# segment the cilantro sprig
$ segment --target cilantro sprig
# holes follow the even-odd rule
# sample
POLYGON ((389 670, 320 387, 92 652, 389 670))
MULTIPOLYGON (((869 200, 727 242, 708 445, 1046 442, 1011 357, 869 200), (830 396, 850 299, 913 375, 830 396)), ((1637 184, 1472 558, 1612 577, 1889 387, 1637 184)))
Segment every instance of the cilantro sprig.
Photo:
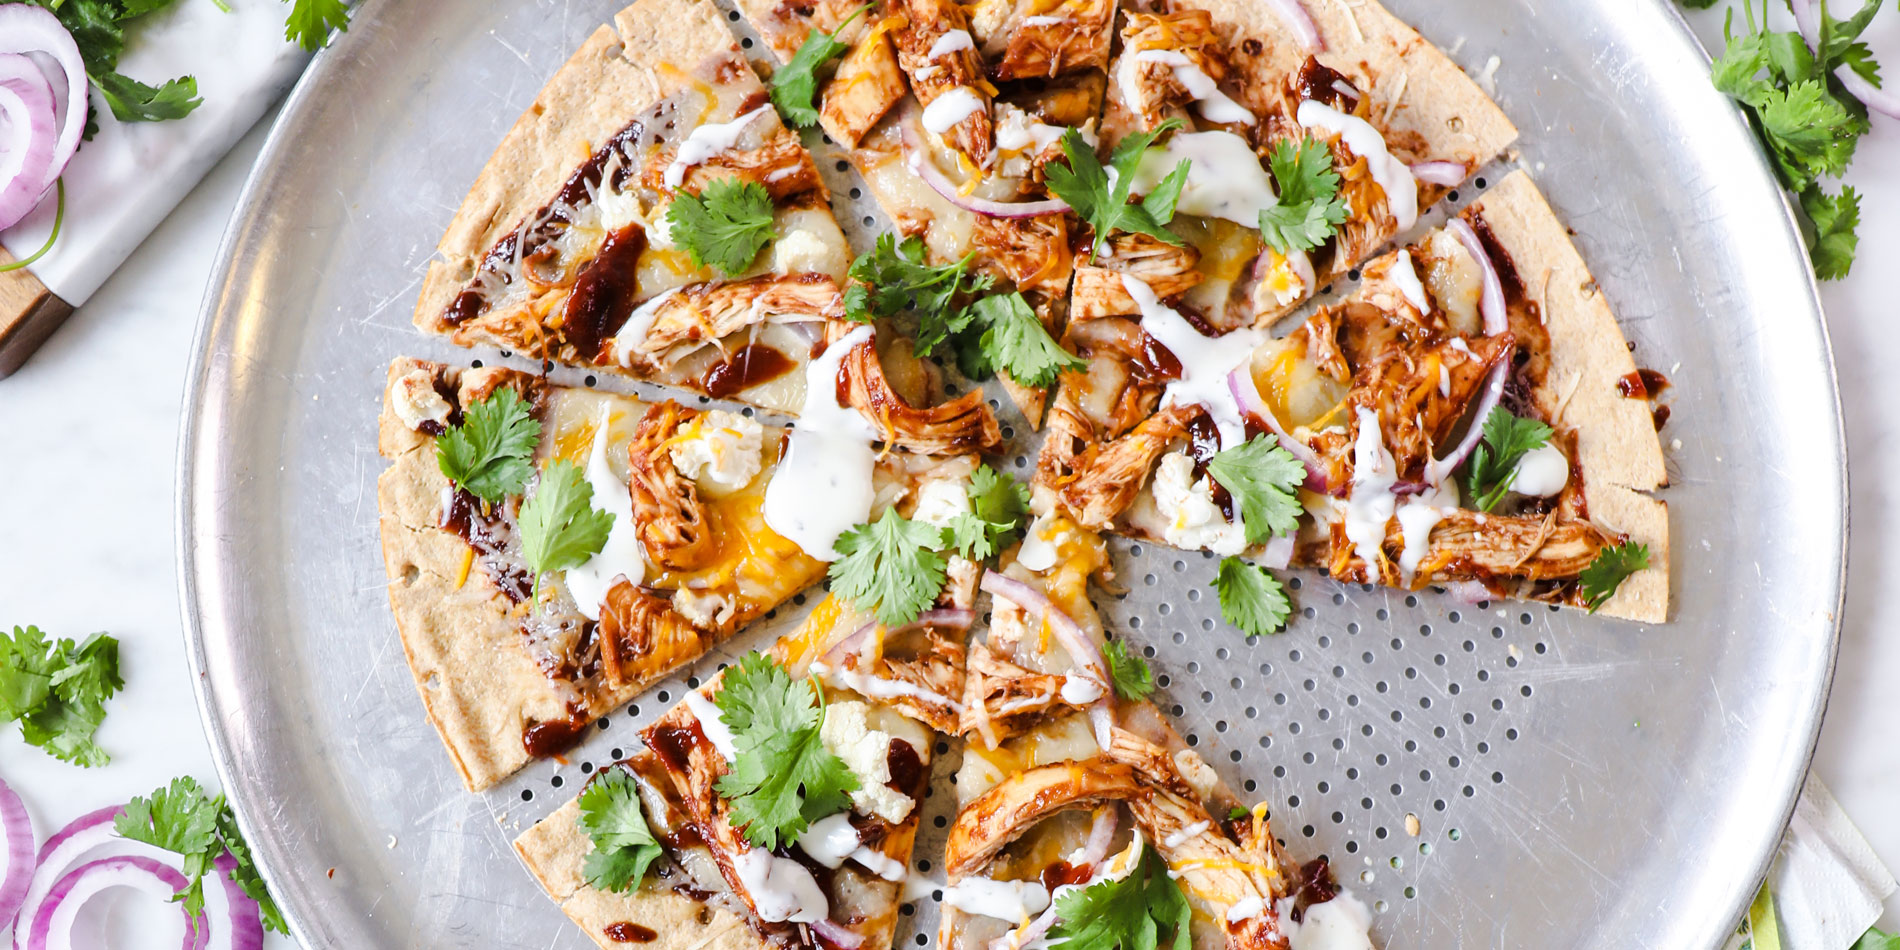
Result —
POLYGON ((1276 633, 1282 630, 1291 611, 1291 604, 1281 583, 1265 569, 1230 555, 1222 560, 1213 581, 1223 618, 1249 638, 1276 633))
POLYGON ((76 644, 72 639, 49 640, 36 626, 14 627, 11 636, 0 632, 0 724, 17 721, 24 740, 61 760, 87 768, 109 764, 111 758, 93 739, 105 716, 105 702, 124 687, 119 671, 118 641, 105 633, 97 633, 76 644))
POLYGON ((969 495, 973 511, 960 513, 950 523, 948 545, 968 560, 983 562, 1011 543, 1017 536, 1028 511, 1030 496, 1028 486, 983 464, 972 473, 969 495))
POLYGON ((534 492, 520 508, 518 519, 524 558, 537 579, 544 573, 580 566, 601 550, 613 525, 613 516, 592 506, 592 487, 584 478, 579 467, 565 459, 554 459, 546 467, 534 492))
POLYGON ((114 829, 120 836, 181 855, 187 885, 175 895, 194 922, 203 917, 203 878, 227 852, 231 858, 227 876, 258 904, 265 928, 289 936, 288 926, 258 871, 252 852, 239 831, 235 815, 224 795, 209 796, 196 780, 187 776, 174 779, 169 786, 155 790, 149 797, 134 797, 114 820, 114 829))
POLYGON ((1467 491, 1480 510, 1490 512, 1501 502, 1515 481, 1517 464, 1527 452, 1545 446, 1554 430, 1548 425, 1538 420, 1517 416, 1501 406, 1494 408, 1484 422, 1481 441, 1473 450, 1468 463, 1466 478, 1467 491))
POLYGON ((713 701, 734 738, 736 757, 715 787, 732 805, 732 820, 755 846, 771 849, 796 838, 815 820, 847 807, 848 793, 860 787, 856 776, 820 740, 824 712, 822 693, 808 680, 793 680, 782 665, 755 650, 725 672, 713 701))
POLYGON ((944 531, 931 524, 902 517, 892 507, 876 521, 860 525, 845 532, 834 545, 842 556, 830 565, 829 574, 832 590, 864 609, 874 609, 878 622, 888 627, 910 623, 937 598, 946 578, 946 561, 938 552, 944 545, 944 531))
POLYGON ((1047 189, 1070 205, 1093 229, 1093 251, 1098 251, 1114 231, 1145 234, 1179 247, 1184 240, 1165 229, 1188 177, 1190 162, 1184 159, 1136 204, 1127 203, 1141 157, 1156 138, 1182 124, 1179 119, 1168 119, 1149 131, 1132 133, 1120 140, 1105 170, 1092 147, 1074 128, 1067 129, 1060 141, 1068 164, 1051 163, 1045 170, 1047 189))
POLYGON ((594 846, 584 860, 582 875, 590 887, 622 894, 632 889, 642 880, 651 864, 661 856, 662 849, 646 822, 636 782, 626 768, 603 769, 578 797, 578 824, 594 846))
POLYGON ((1753 0, 1742 0, 1747 30, 1736 34, 1732 9, 1724 23, 1725 51, 1712 62, 1713 85, 1741 105, 1783 185, 1799 198, 1803 229, 1817 276, 1836 280, 1848 274, 1856 254, 1859 196, 1851 187, 1829 193, 1821 179, 1841 176, 1850 164, 1859 140, 1870 128, 1865 107, 1847 91, 1836 74, 1843 66, 1878 87, 1880 77, 1869 47, 1859 38, 1883 4, 1869 1, 1849 20, 1834 20, 1822 3, 1816 40, 1812 48, 1800 33, 1769 30, 1767 0, 1763 0, 1759 23, 1753 0))
POLYGON ((1127 877, 1119 880, 1105 880, 1057 898, 1057 921, 1050 930, 1049 942, 1066 950, 1157 950, 1164 935, 1169 937, 1172 950, 1186 950, 1190 943, 1191 908, 1179 886, 1170 878, 1168 864, 1151 848, 1145 848, 1139 864, 1127 877))
POLYGON ((712 182, 697 196, 683 190, 677 192, 666 213, 671 238, 687 251, 695 267, 711 265, 730 277, 747 270, 773 235, 773 206, 770 194, 761 183, 723 177, 712 182))
POLYGON ((1248 544, 1260 544, 1274 536, 1295 531, 1301 510, 1297 492, 1308 475, 1304 465, 1269 436, 1257 436, 1242 444, 1220 451, 1208 462, 1208 474, 1231 494, 1238 504, 1248 544))
POLYGON ((872 250, 856 258, 848 272, 853 283, 845 292, 846 316, 856 322, 870 322, 875 318, 892 316, 909 306, 918 314, 920 323, 914 349, 917 356, 928 356, 954 337, 969 330, 974 319, 969 306, 969 297, 988 289, 993 281, 989 275, 972 274, 969 265, 975 253, 947 265, 929 265, 924 241, 912 235, 899 242, 893 234, 880 234, 872 250))
POLYGON ((1142 657, 1128 650, 1120 640, 1106 642, 1104 654, 1115 693, 1124 700, 1137 701, 1145 698, 1156 688, 1150 669, 1142 657))
POLYGON ((1259 223, 1263 241, 1283 255, 1296 251, 1309 251, 1325 243, 1349 215, 1346 203, 1340 193, 1340 178, 1333 168, 1333 155, 1325 141, 1305 135, 1300 141, 1284 139, 1274 144, 1267 163, 1278 190, 1278 203, 1261 211, 1259 223))
POLYGON ((837 41, 834 37, 842 32, 871 6, 867 3, 846 16, 831 33, 813 28, 790 60, 772 74, 768 82, 770 98, 788 124, 803 128, 817 124, 821 115, 813 105, 817 89, 819 69, 849 48, 849 44, 837 41))
POLYGON ((502 387, 465 407, 462 424, 445 432, 435 441, 439 469, 455 484, 491 504, 500 502, 505 496, 521 492, 532 473, 532 457, 543 428, 533 416, 531 408, 512 388, 502 387))
POLYGON ((314 52, 328 44, 330 30, 347 31, 350 13, 345 0, 288 0, 293 6, 287 19, 285 35, 286 39, 297 42, 304 50, 314 52))
POLYGON ((1005 372, 1019 384, 1036 388, 1052 386, 1061 374, 1087 368, 1087 362, 1063 348, 1051 336, 1020 292, 988 296, 977 301, 971 309, 976 324, 983 328, 978 344, 983 362, 992 368, 1005 372))
POLYGON ((1623 582, 1631 575, 1649 566, 1649 552, 1646 545, 1629 541, 1602 549, 1579 576, 1584 604, 1592 614, 1612 597, 1623 582))

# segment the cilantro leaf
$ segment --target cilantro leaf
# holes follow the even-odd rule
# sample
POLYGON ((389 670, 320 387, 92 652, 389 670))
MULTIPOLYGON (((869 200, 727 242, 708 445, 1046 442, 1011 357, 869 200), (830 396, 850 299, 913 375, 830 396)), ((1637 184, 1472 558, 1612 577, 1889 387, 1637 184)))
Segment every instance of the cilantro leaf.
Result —
POLYGON ((1249 544, 1263 543, 1271 537, 1295 531, 1302 510, 1297 493, 1307 476, 1306 467, 1269 436, 1257 436, 1243 444, 1220 451, 1208 463, 1208 473, 1237 500, 1249 544))
POLYGON ((1151 848, 1144 848, 1139 864, 1125 879, 1104 881, 1066 893, 1057 900, 1057 921, 1049 931, 1049 942, 1065 950, 1157 950, 1163 928, 1172 933, 1170 950, 1186 950, 1190 945, 1191 907, 1179 887, 1169 876, 1167 863, 1151 848))
POLYGON ((491 504, 500 502, 506 495, 521 493, 533 471, 531 460, 543 428, 533 416, 531 408, 513 388, 502 387, 466 407, 461 425, 449 430, 435 440, 439 470, 455 484, 491 504))
POLYGON ((984 327, 980 342, 982 350, 991 365, 1005 372, 1020 385, 1044 389, 1053 384, 1060 374, 1087 368, 1086 361, 1062 348, 1051 336, 1020 292, 983 297, 970 308, 984 327))
POLYGON ((1648 567, 1649 553, 1646 545, 1633 542, 1625 542, 1618 545, 1602 549, 1590 565, 1578 575, 1585 605, 1592 614, 1609 600, 1627 577, 1648 567))
POLYGON ((1151 131, 1131 133, 1120 141, 1105 170, 1091 145, 1073 128, 1065 131, 1061 142, 1068 164, 1051 163, 1044 171, 1048 190, 1069 204, 1093 229, 1093 249, 1099 249, 1114 231, 1147 234, 1174 246, 1183 245, 1183 240, 1166 229, 1188 173, 1189 163, 1184 159, 1140 203, 1130 205, 1127 199, 1143 154, 1155 139, 1182 124, 1178 119, 1168 119, 1151 131))
POLYGON ((186 75, 154 87, 115 72, 100 75, 94 83, 105 98, 115 117, 122 121, 154 121, 183 118, 204 102, 197 95, 198 89, 195 77, 186 75))
MULTIPOLYGON (((118 73, 117 66, 124 51, 126 23, 138 16, 170 6, 177 0, 26 0, 54 13, 73 37, 92 85, 97 86, 119 121, 155 121, 186 116, 201 103, 193 76, 182 76, 153 87, 118 73)), ((85 136, 89 140, 98 128, 89 119, 85 136)))
POLYGON ((1325 243, 1349 215, 1345 200, 1340 194, 1340 178, 1333 168, 1333 155, 1327 143, 1307 135, 1297 142, 1284 138, 1273 146, 1268 163, 1278 191, 1278 203, 1261 211, 1259 224, 1263 240, 1281 254, 1311 250, 1325 243))
POLYGON ((951 537, 948 545, 969 560, 984 561, 1013 542, 1028 511, 1029 489, 1026 485, 983 464, 972 473, 969 494, 973 511, 958 514, 949 527, 951 537))
POLYGON ((1844 186, 1839 194, 1830 195, 1816 183, 1800 194, 1800 205, 1812 227, 1809 237, 1810 256, 1818 277, 1824 280, 1842 279, 1847 275, 1856 257, 1860 205, 1859 196, 1852 186, 1844 186))
POLYGON ((1472 452, 1467 466, 1466 485, 1475 505, 1482 511, 1491 512, 1505 496, 1515 479, 1515 466, 1527 452, 1546 445, 1554 430, 1540 421, 1517 416, 1500 406, 1494 408, 1484 422, 1482 439, 1472 452))
POLYGON ((306 51, 315 52, 327 44, 330 30, 348 31, 349 11, 344 0, 291 0, 293 7, 287 19, 285 35, 286 39, 296 42, 306 51))
POLYGON ((1212 584, 1216 589, 1223 618, 1249 638, 1278 632, 1282 630, 1291 611, 1291 604, 1280 582, 1264 568, 1245 562, 1233 555, 1223 559, 1212 584))
POLYGON ((857 777, 821 741, 820 733, 824 715, 821 696, 808 680, 793 680, 782 666, 755 650, 725 672, 713 701, 733 735, 737 755, 715 788, 732 803, 732 819, 756 847, 773 848, 800 835, 815 820, 847 807, 849 792, 859 788, 857 777))
POLYGON ((1684 7, 1691 9, 1711 9, 1718 0, 1679 0, 1684 7))
POLYGON ((878 317, 889 317, 910 306, 919 316, 919 329, 913 349, 917 356, 927 356, 970 329, 975 316, 961 298, 988 289, 993 281, 989 275, 972 275, 968 269, 974 253, 952 264, 927 265, 927 250, 921 239, 913 236, 899 242, 893 234, 880 234, 872 250, 855 259, 848 274, 854 283, 845 292, 846 316, 856 322, 869 322, 878 317))
POLYGON ((1115 693, 1123 699, 1136 702, 1147 697, 1156 687, 1148 666, 1142 657, 1128 650, 1120 640, 1106 642, 1104 653, 1115 693))
POLYGON ((672 238, 687 251, 695 267, 713 265, 728 276, 739 274, 749 268, 773 235, 773 206, 770 194, 762 184, 733 178, 722 178, 713 181, 696 196, 683 190, 676 193, 666 212, 672 238))
POLYGON ((937 598, 946 578, 946 562, 935 550, 943 546, 943 531, 928 523, 905 518, 888 508, 878 521, 859 525, 844 533, 834 544, 842 556, 830 565, 829 574, 833 590, 863 609, 875 609, 878 622, 890 628, 910 623, 937 598))
POLYGON ((1866 120, 1851 113, 1822 80, 1805 80, 1767 93, 1757 111, 1757 118, 1769 142, 1771 156, 1789 189, 1800 191, 1822 175, 1840 175, 1845 171, 1859 135, 1865 131, 1866 120))
POLYGON ((239 885, 246 895, 258 903, 263 925, 267 929, 288 936, 290 931, 281 910, 268 890, 257 867, 249 846, 239 831, 234 814, 228 805, 220 811, 217 822, 220 838, 231 857, 228 877, 239 885))
POLYGON ((565 459, 554 459, 545 468, 535 491, 521 507, 518 518, 524 558, 536 575, 581 565, 602 549, 613 524, 613 516, 592 506, 592 486, 584 478, 579 467, 565 459))
POLYGON ((802 128, 817 124, 821 115, 813 105, 818 83, 817 70, 849 48, 849 44, 837 41, 834 37, 871 6, 867 3, 852 12, 830 33, 812 29, 792 58, 768 78, 770 98, 789 124, 802 128))
POLYGON ((1851 950, 1900 950, 1900 934, 1888 934, 1875 927, 1870 927, 1858 940, 1851 950))
POLYGON ((10 637, 0 632, 0 723, 17 720, 24 740, 63 761, 89 768, 109 764, 110 756, 94 742, 94 736, 106 715, 105 702, 124 687, 119 671, 118 641, 101 632, 76 645, 71 639, 49 640, 37 627, 15 627, 10 637))
POLYGON ((183 902, 186 913, 195 922, 203 917, 203 876, 222 865, 230 879, 258 903, 265 928, 289 935, 287 923, 263 882, 250 849, 240 834, 235 816, 224 796, 211 797, 195 779, 185 775, 145 797, 134 797, 114 820, 114 829, 120 836, 183 856, 181 866, 188 884, 173 897, 183 902))
POLYGON ((646 822, 636 783, 630 773, 623 768, 603 769, 578 797, 579 825, 591 840, 594 849, 586 856, 582 873, 589 886, 617 893, 627 892, 639 883, 652 863, 662 855, 662 849, 646 822))

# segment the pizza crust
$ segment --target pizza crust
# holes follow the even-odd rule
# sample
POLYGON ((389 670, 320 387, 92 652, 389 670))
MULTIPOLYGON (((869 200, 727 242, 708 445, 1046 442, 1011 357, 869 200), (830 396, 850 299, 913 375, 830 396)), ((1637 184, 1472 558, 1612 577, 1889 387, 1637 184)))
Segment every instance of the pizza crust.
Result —
POLYGON ((738 48, 718 9, 705 0, 640 0, 617 13, 612 27, 602 26, 557 71, 501 141, 450 224, 425 277, 414 318, 415 326, 434 335, 452 331, 442 313, 473 275, 482 256, 523 219, 538 210, 591 154, 637 115, 687 83, 695 66, 717 56, 736 55, 738 48))
POLYGON ((1661 445, 1648 400, 1622 397, 1617 381, 1638 368, 1603 293, 1562 224, 1525 171, 1512 172, 1486 192, 1475 208, 1517 269, 1527 297, 1538 305, 1550 338, 1550 365, 1543 384, 1532 396, 1556 425, 1577 430, 1577 463, 1582 474, 1591 520, 1649 547, 1650 567, 1629 577, 1599 612, 1610 616, 1649 622, 1666 621, 1669 598, 1669 560, 1667 503, 1641 494, 1668 484, 1661 445))

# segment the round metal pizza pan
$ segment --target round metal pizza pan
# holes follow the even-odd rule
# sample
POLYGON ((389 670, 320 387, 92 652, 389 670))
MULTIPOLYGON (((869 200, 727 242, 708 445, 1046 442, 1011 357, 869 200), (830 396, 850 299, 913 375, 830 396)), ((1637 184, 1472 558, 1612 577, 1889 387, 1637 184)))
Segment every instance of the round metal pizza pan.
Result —
MULTIPOLYGON (((1229 783, 1271 803, 1279 832, 1298 856, 1320 855, 1374 907, 1382 946, 1716 946, 1771 856, 1809 761, 1830 681, 1845 572, 1845 451, 1827 334, 1791 216, 1737 114, 1709 87, 1706 59, 1665 1, 1437 2, 1391 0, 1392 8, 1488 82, 1524 135, 1510 163, 1528 168, 1574 231, 1642 364, 1666 372, 1674 585, 1671 623, 1643 626, 1538 606, 1462 604, 1430 591, 1411 595, 1300 576, 1290 631, 1249 643, 1217 620, 1208 558, 1134 544, 1115 549, 1126 596, 1099 598, 1113 630, 1153 652, 1162 703, 1229 783)), ((563 800, 701 672, 775 632, 743 638, 615 716, 566 763, 542 762, 481 796, 464 792, 419 705, 386 602, 377 528, 375 418, 386 361, 399 353, 454 361, 506 359, 421 338, 408 319, 433 244, 500 135, 569 52, 618 6, 616 0, 370 2, 296 89, 246 187, 205 301, 180 448, 179 545, 183 607, 202 710, 225 785, 301 940, 309 947, 590 947, 517 862, 508 841, 563 800)), ((950 796, 936 794, 915 863, 927 876, 950 796)), ((859 235, 883 225, 836 180, 839 215, 859 235)), ((937 915, 927 897, 906 918, 927 936, 937 915)), ((1005 409, 1019 453, 1035 438, 1005 409)))

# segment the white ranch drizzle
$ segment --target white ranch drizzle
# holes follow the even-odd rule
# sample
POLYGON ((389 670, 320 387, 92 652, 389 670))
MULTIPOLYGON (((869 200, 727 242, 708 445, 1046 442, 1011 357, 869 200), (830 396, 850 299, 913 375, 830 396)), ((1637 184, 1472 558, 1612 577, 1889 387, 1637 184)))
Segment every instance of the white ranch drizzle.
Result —
POLYGON ((933 59, 960 51, 975 48, 970 32, 960 29, 953 29, 944 33, 932 44, 926 55, 926 59, 933 59))
POLYGON ((1404 230, 1416 223, 1418 212, 1417 181, 1406 164, 1390 154, 1382 134, 1368 122, 1313 100, 1305 100, 1297 107, 1296 120, 1303 128, 1320 128, 1339 135, 1354 154, 1366 160, 1370 172, 1386 196, 1388 209, 1395 219, 1399 230, 1404 230))
MULTIPOLYGON (((1216 81, 1182 53, 1174 50, 1149 49, 1138 52, 1133 58, 1135 63, 1156 62, 1170 67, 1176 80, 1198 103, 1199 110, 1204 118, 1214 123, 1254 125, 1257 119, 1250 111, 1219 91, 1216 81)), ((1134 109, 1140 104, 1134 94, 1139 91, 1131 87, 1138 70, 1129 67, 1122 74, 1124 100, 1134 109)))
POLYGON ((957 86, 938 96, 923 110, 922 121, 924 128, 935 134, 941 135, 956 125, 984 108, 984 100, 967 86, 957 86))
POLYGON ((1457 488, 1452 482, 1433 486, 1427 491, 1408 499, 1397 508, 1396 515, 1399 523, 1403 545, 1398 564, 1403 584, 1409 586, 1424 556, 1429 550, 1429 536, 1435 525, 1457 509, 1459 502, 1457 488))
POLYGON ((1051 905, 1049 890, 1037 881, 996 881, 979 877, 971 877, 945 887, 943 891, 943 902, 964 912, 1013 922, 1022 921, 1031 915, 1040 913, 1051 905))
POLYGON ((849 811, 843 811, 813 822, 805 833, 797 839, 797 846, 821 866, 832 869, 840 868, 847 859, 853 861, 885 880, 896 881, 904 878, 905 868, 902 863, 882 853, 863 846, 860 834, 851 824, 849 811))
POLYGON ((1373 944, 1370 938, 1371 914, 1362 902, 1349 891, 1342 888, 1332 900, 1307 906, 1300 921, 1293 920, 1291 912, 1295 898, 1289 896, 1277 902, 1282 929, 1288 939, 1290 950, 1372 950, 1373 944))
POLYGON ((602 605, 607 593, 621 576, 637 586, 645 579, 646 566, 632 508, 630 491, 626 481, 616 476, 607 460, 607 445, 610 440, 610 410, 604 403, 601 408, 584 475, 592 489, 591 507, 610 515, 613 521, 603 548, 584 563, 565 572, 566 585, 580 612, 590 620, 599 620, 602 605))
POLYGON ((773 107, 768 103, 729 122, 703 125, 693 130, 682 145, 675 159, 665 170, 663 178, 669 190, 680 186, 688 169, 736 146, 746 126, 759 116, 771 111, 773 107))
POLYGON ((760 917, 769 922, 811 923, 828 917, 829 902, 811 872, 796 861, 754 848, 741 852, 734 861, 734 868, 760 917))
POLYGON ((1171 849, 1176 848, 1207 830, 1211 826, 1209 821, 1201 821, 1183 828, 1167 836, 1161 843, 1163 847, 1171 849))
POLYGON ((1224 447, 1238 446, 1246 441, 1245 424, 1226 380, 1231 372, 1249 361, 1255 348, 1268 339, 1268 332, 1252 328, 1237 329, 1217 338, 1202 335, 1179 312, 1161 302, 1148 283, 1124 273, 1122 283, 1141 311, 1141 328, 1170 351, 1181 365, 1181 376, 1166 387, 1161 405, 1202 405, 1216 425, 1224 447))
POLYGON ((699 722, 701 732, 728 763, 736 759, 737 753, 735 740, 729 728, 725 723, 716 705, 695 689, 686 693, 684 702, 699 722))
POLYGON ((1418 277, 1409 250, 1401 249, 1395 253, 1393 262, 1389 274, 1408 301, 1412 303, 1422 315, 1431 313, 1430 301, 1418 277))
POLYGON ((1190 162, 1188 176, 1176 205, 1177 214, 1224 218, 1254 230, 1259 227, 1259 213, 1279 203, 1271 181, 1252 148, 1240 136, 1224 131, 1175 133, 1163 147, 1146 151, 1137 167, 1131 187, 1133 194, 1148 194, 1182 159, 1190 162))
POLYGON ((861 673, 855 670, 832 667, 822 662, 813 662, 809 672, 820 680, 834 682, 869 699, 890 699, 908 697, 943 706, 960 715, 964 708, 961 703, 939 693, 902 681, 861 673))
POLYGON ((1353 542, 1356 554, 1365 562, 1368 572, 1376 573, 1387 524, 1395 512, 1396 498, 1391 490, 1396 481, 1396 464, 1384 447, 1378 416, 1373 410, 1360 406, 1355 408, 1360 425, 1354 448, 1354 468, 1349 497, 1345 503, 1344 530, 1349 540, 1353 542))
POLYGON ((1570 468, 1569 461, 1556 446, 1547 443, 1525 453, 1514 466, 1510 490, 1521 495, 1539 497, 1547 497, 1561 492, 1567 485, 1570 468))
POLYGON ((612 355, 615 363, 623 367, 630 366, 636 347, 645 340, 661 306, 682 288, 675 287, 653 297, 639 305, 630 315, 613 338, 612 355))
POLYGON ((836 561, 840 556, 833 545, 844 531, 869 519, 874 495, 873 482, 875 428, 853 408, 839 404, 835 395, 841 361, 854 347, 871 342, 874 328, 861 325, 807 364, 805 398, 782 458, 764 496, 763 517, 772 530, 797 544, 806 554, 823 561, 836 561))

